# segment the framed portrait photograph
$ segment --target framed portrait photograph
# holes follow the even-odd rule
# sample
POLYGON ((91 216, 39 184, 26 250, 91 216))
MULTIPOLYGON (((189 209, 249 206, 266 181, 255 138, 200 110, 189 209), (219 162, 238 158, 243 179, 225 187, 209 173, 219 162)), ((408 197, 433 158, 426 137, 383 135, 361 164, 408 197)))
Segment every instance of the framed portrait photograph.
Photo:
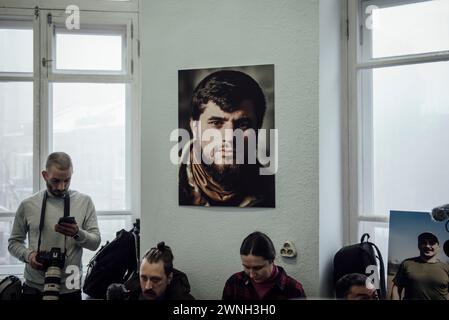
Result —
POLYGON ((258 65, 256 66, 247 66, 183 70, 178 71, 179 98, 178 113, 178 122, 180 135, 179 148, 179 205, 243 207, 275 207, 275 175, 277 168, 277 132, 274 127, 274 65, 258 65))

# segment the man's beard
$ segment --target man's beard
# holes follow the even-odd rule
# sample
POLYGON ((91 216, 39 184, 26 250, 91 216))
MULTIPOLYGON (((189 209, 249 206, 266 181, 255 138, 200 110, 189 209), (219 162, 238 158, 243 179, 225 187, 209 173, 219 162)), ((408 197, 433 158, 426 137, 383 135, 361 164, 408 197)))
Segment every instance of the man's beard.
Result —
POLYGON ((145 300, 155 300, 157 295, 156 294, 153 290, 146 290, 143 292, 143 294, 144 292, 143 297, 145 300))
POLYGON ((67 189, 62 191, 58 190, 54 188, 47 182, 46 181, 47 190, 54 196, 60 198, 64 198, 67 193, 67 189))
POLYGON ((228 190, 238 191, 239 190, 245 190, 248 183, 253 182, 257 175, 258 169, 257 165, 249 164, 217 164, 213 163, 211 164, 203 164, 203 166, 209 175, 218 183, 224 188, 228 190))
POLYGON ((217 164, 213 163, 211 164, 204 164, 204 167, 208 174, 212 176, 215 181, 224 187, 231 189, 235 189, 239 184, 239 183, 243 169, 242 165, 238 164, 217 164))
POLYGON ((209 175, 226 190, 238 191, 238 189, 244 188, 245 180, 254 178, 254 173, 258 166, 246 163, 246 159, 248 159, 247 152, 247 146, 239 152, 244 152, 243 164, 237 161, 236 149, 234 147, 232 155, 223 155, 218 151, 225 152, 225 146, 219 145, 211 155, 205 155, 203 150, 201 150, 204 159, 208 159, 208 161, 201 161, 202 166, 208 175, 209 175))

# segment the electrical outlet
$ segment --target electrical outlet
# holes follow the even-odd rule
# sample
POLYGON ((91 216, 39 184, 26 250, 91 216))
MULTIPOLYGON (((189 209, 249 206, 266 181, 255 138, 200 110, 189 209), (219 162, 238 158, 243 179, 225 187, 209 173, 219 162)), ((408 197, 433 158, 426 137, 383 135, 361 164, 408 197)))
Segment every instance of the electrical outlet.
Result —
POLYGON ((280 251, 280 255, 283 257, 290 258, 296 257, 297 255, 297 251, 294 245, 291 241, 285 241, 280 251))

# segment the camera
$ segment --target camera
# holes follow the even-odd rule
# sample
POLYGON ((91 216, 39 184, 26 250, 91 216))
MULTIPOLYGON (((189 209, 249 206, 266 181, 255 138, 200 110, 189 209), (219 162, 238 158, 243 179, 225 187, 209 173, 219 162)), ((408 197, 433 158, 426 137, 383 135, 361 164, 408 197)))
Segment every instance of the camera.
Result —
POLYGON ((106 294, 106 300, 130 300, 130 293, 129 291, 124 284, 118 283, 112 283, 112 284, 108 286, 106 294))
POLYGON ((37 261, 43 265, 45 271, 44 290, 42 298, 44 300, 59 300, 59 295, 61 283, 62 269, 65 263, 65 253, 61 252, 61 248, 52 248, 49 252, 45 251, 39 252, 36 258, 37 261))

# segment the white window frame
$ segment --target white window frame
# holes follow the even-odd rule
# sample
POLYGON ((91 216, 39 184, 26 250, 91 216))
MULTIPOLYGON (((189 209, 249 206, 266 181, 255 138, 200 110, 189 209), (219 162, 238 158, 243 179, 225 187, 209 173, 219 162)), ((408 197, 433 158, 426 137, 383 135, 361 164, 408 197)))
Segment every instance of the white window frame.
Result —
MULTIPOLYGON (((35 116, 36 114, 39 98, 40 83, 39 82, 39 55, 33 55, 33 73, 19 72, 0 72, 0 82, 21 82, 25 81, 33 83, 33 111, 35 116)), ((13 25, 16 21, 18 25, 23 21, 31 22, 33 30, 33 46, 35 50, 39 45, 39 37, 36 33, 36 30, 39 30, 38 20, 35 19, 35 11, 30 9, 9 9, 3 9, 0 15, 0 19, 5 19, 13 25)), ((38 165, 38 157, 35 155, 37 150, 36 145, 38 134, 36 122, 36 118, 34 115, 33 132, 33 192, 38 185, 38 180, 35 175, 35 169, 38 165)), ((0 265, 0 274, 12 274, 19 275, 23 273, 23 266, 19 265, 0 265)), ((0 220, 9 220, 15 216, 15 212, 4 212, 0 214, 0 220)))
MULTIPOLYGON (((133 10, 138 11, 138 6, 126 9, 123 4, 137 4, 138 0, 127 3, 118 2, 111 5, 111 1, 96 1, 95 5, 88 8, 92 10, 100 3, 104 5, 100 6, 103 11, 81 11, 81 24, 104 26, 111 25, 126 25, 126 48, 124 58, 123 70, 119 72, 109 72, 97 71, 87 72, 79 71, 55 72, 51 63, 43 67, 42 58, 53 60, 53 26, 65 23, 66 15, 65 10, 43 9, 39 8, 27 9, 20 8, 30 8, 30 3, 44 3, 48 5, 57 2, 58 9, 64 1, 11 1, 15 8, 5 8, 10 2, 6 0, 0 6, 1 10, 0 19, 33 21, 33 73, 10 73, 0 72, 0 81, 33 81, 33 135, 33 193, 45 188, 45 184, 41 177, 41 171, 45 165, 46 157, 51 149, 51 138, 50 134, 51 118, 49 86, 51 82, 123 83, 127 83, 126 120, 126 199, 129 210, 97 211, 97 216, 129 216, 132 222, 141 216, 140 198, 141 178, 140 165, 140 134, 141 94, 140 49, 139 14, 133 10), (51 25, 47 19, 47 14, 51 14, 51 25), (124 12, 117 12, 120 8, 124 12), (108 7, 108 11, 103 10, 108 7)), ((0 266, 0 274, 22 274, 23 266, 0 266)), ((11 218, 15 217, 15 212, 0 213, 0 218, 11 218)), ((70 4, 88 5, 90 1, 69 0, 70 4)))
MULTIPOLYGON (((29 82, 33 82, 33 110, 34 114, 33 133, 33 179, 33 191, 38 189, 39 181, 35 176, 35 168, 39 166, 38 157, 35 155, 38 154, 37 143, 37 138, 39 135, 38 126, 35 115, 39 113, 38 106, 40 86, 39 77, 39 55, 33 54, 33 73, 19 72, 0 72, 0 82, 21 82, 25 81, 29 82)), ((34 54, 39 46, 39 36, 35 33, 39 28, 38 20, 35 19, 35 10, 11 9, 2 9, 2 13, 0 15, 0 19, 6 19, 12 22, 17 21, 18 25, 22 21, 28 21, 32 22, 33 28, 33 38, 34 54)), ((15 212, 7 212, 2 213, 2 217, 14 217, 15 212)))
POLYGON ((0 4, 0 8, 35 8, 36 6, 42 9, 66 9, 70 5, 77 5, 82 10, 103 11, 114 12, 112 11, 123 12, 138 12, 141 5, 141 0, 118 1, 110 0, 94 0, 96 1, 88 0, 3 0, 0 4))
POLYGON ((373 172, 372 161, 372 120, 370 116, 372 108, 372 94, 369 84, 369 79, 365 79, 363 86, 359 71, 387 67, 445 61, 449 61, 449 51, 443 51, 419 54, 414 54, 371 59, 367 59, 367 52, 361 49, 369 50, 368 46, 362 47, 362 41, 369 43, 370 34, 365 33, 359 13, 369 5, 376 5, 382 7, 427 1, 427 0, 374 0, 348 0, 348 51, 347 55, 348 81, 348 130, 349 152, 348 164, 349 170, 348 177, 349 185, 347 198, 349 210, 349 221, 348 226, 350 243, 359 242, 359 222, 372 222, 382 224, 388 229, 389 217, 373 214, 370 210, 370 195, 372 198, 372 178, 373 172), (365 110, 363 114, 361 106, 363 98, 365 98, 364 104, 365 110), (367 208, 363 208, 368 203, 367 208))

